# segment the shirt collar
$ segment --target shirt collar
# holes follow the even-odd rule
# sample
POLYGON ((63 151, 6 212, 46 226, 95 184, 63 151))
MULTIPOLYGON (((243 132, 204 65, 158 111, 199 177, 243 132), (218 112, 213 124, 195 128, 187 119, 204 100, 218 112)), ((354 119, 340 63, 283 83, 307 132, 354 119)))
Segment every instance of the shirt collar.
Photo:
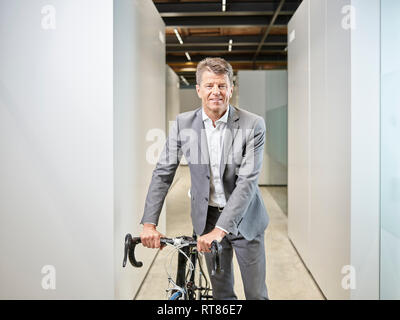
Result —
MULTIPOLYGON (((228 107, 225 113, 220 119, 216 121, 216 123, 223 122, 223 123, 227 123, 228 117, 230 110, 230 105, 228 105, 228 107)), ((203 106, 202 109, 202 117, 203 121, 211 120, 207 115, 204 110, 203 106)))

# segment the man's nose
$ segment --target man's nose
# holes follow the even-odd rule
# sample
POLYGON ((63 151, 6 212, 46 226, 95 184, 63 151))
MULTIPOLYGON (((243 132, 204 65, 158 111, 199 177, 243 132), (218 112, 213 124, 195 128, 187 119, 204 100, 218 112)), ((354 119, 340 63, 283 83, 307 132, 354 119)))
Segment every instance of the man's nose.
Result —
POLYGON ((212 92, 214 94, 219 94, 220 92, 219 88, 216 84, 214 87, 213 85, 212 92))

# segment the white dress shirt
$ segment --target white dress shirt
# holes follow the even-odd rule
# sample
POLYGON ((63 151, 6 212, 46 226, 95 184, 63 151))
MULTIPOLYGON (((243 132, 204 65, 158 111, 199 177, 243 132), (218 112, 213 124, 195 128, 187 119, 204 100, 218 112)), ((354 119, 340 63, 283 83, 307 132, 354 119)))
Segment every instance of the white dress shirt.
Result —
MULTIPOLYGON (((228 106, 227 110, 221 118, 215 122, 215 128, 213 125, 212 120, 208 117, 203 108, 202 109, 202 118, 206 132, 210 164, 210 186, 209 205, 215 207, 223 208, 226 204, 226 201, 222 179, 220 175, 220 169, 223 145, 224 138, 226 129, 230 106, 228 106)), ((218 226, 215 226, 227 233, 229 233, 226 230, 218 226)))
POLYGON ((223 141, 225 133, 229 110, 229 105, 228 108, 224 115, 218 120, 215 123, 216 127, 214 127, 212 121, 202 109, 202 118, 203 120, 207 138, 208 149, 210 161, 210 188, 209 205, 211 206, 223 208, 226 204, 226 201, 223 184, 220 175, 220 168, 223 144, 223 141))

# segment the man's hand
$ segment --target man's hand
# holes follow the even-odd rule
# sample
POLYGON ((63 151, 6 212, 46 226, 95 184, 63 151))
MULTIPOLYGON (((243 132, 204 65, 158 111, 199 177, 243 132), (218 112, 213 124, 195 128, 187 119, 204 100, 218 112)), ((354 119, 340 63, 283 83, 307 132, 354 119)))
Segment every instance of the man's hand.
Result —
POLYGON ((140 235, 142 245, 148 248, 160 248, 160 250, 165 246, 161 246, 160 239, 160 238, 165 236, 156 230, 156 226, 152 224, 147 224, 145 223, 142 231, 140 235))
POLYGON ((200 252, 211 252, 210 247, 211 249, 211 244, 215 239, 219 242, 221 241, 226 234, 225 232, 218 228, 215 228, 209 233, 199 237, 197 240, 197 250, 200 252))

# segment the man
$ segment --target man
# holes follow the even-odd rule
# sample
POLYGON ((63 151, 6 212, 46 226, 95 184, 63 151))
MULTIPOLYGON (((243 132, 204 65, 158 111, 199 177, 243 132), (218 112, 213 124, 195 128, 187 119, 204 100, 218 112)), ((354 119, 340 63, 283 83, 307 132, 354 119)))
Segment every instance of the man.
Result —
POLYGON ((202 108, 178 115, 160 159, 154 171, 146 200, 143 218, 141 222, 144 226, 141 235, 142 245, 151 248, 160 248, 160 234, 156 228, 165 197, 172 182, 182 154, 185 154, 191 172, 191 216, 195 232, 199 236, 197 248, 200 253, 204 251, 212 285, 213 298, 218 300, 237 299, 233 289, 234 280, 232 258, 234 249, 240 267, 246 298, 255 300, 268 299, 265 277, 266 268, 265 263, 264 232, 268 224, 268 216, 258 186, 258 177, 261 170, 265 137, 265 123, 263 118, 248 112, 229 105, 233 90, 233 71, 231 65, 222 58, 206 58, 198 64, 196 75, 196 87, 197 93, 202 102, 202 108), (219 241, 222 247, 222 260, 221 265, 224 273, 211 276, 211 262, 210 247, 213 240, 219 241))

